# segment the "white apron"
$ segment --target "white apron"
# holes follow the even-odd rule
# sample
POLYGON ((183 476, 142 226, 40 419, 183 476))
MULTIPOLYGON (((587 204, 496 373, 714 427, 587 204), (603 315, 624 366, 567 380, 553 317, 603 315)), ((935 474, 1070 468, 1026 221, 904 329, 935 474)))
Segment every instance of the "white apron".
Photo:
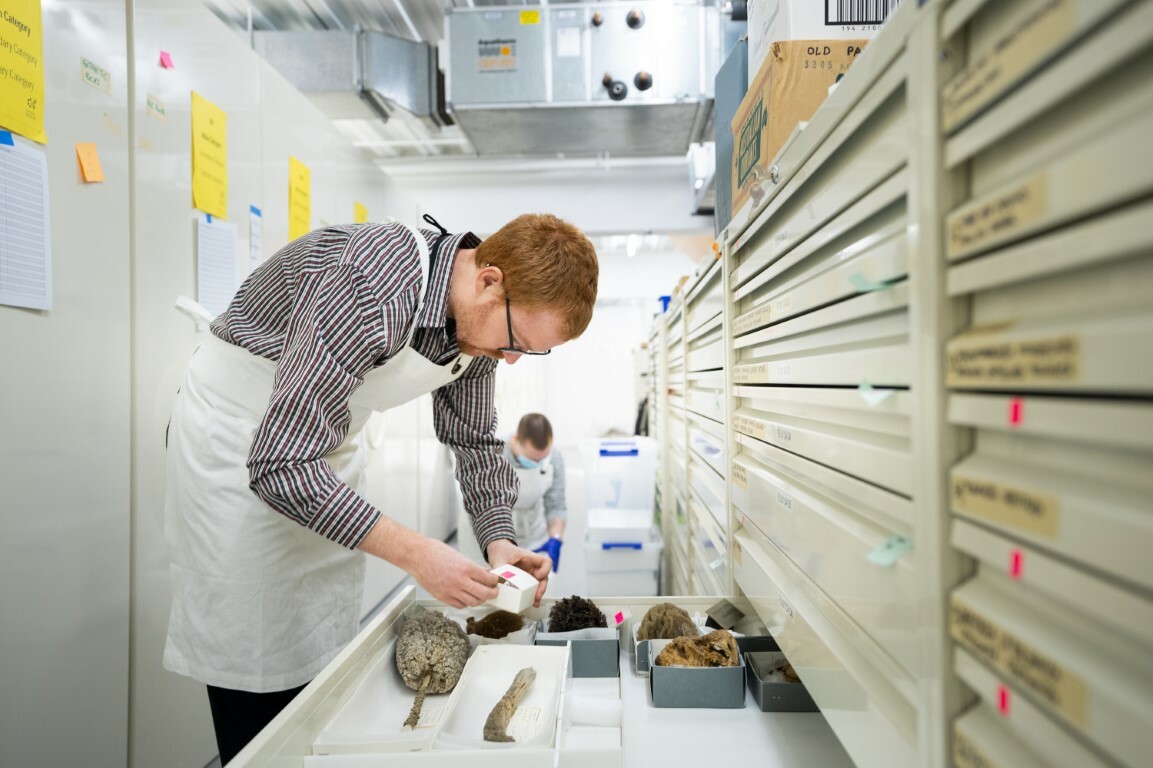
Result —
MULTIPOLYGON (((165 668, 215 686, 257 692, 281 691, 307 683, 353 638, 358 628, 364 577, 364 553, 347 549, 303 527, 266 505, 250 489, 246 462, 254 434, 268 406, 277 364, 210 335, 193 357, 173 410, 167 456, 166 535, 170 553, 173 599, 164 658, 165 668)), ((431 362, 407 345, 383 365, 369 372, 349 401, 350 423, 346 440, 325 458, 339 478, 356 490, 362 478, 366 460, 361 431, 371 414, 406 402, 457 379, 473 359, 465 354, 443 367, 431 362)), ((428 246, 420 233, 412 230, 420 251, 423 278, 417 309, 422 305, 429 272, 428 246)))
POLYGON ((514 460, 514 467, 519 483, 519 494, 513 509, 514 526, 520 547, 532 550, 539 548, 548 540, 548 531, 543 502, 543 495, 553 486, 554 468, 551 462, 537 468, 529 469, 518 466, 514 460))

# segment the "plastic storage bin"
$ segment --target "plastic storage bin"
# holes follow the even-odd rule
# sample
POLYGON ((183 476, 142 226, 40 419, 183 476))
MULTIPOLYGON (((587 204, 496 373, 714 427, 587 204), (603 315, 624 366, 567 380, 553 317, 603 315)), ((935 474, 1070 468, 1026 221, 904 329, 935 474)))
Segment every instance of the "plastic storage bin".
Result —
POLYGON ((657 457, 657 443, 650 437, 631 437, 618 439, 598 438, 581 440, 581 452, 585 474, 585 508, 632 509, 651 510, 653 506, 657 457))
POLYGON ((657 528, 651 525, 647 537, 639 541, 592 541, 591 530, 589 539, 585 543, 585 551, 589 594, 593 596, 614 596, 625 595, 654 596, 658 594, 661 557, 663 548, 663 541, 657 528))

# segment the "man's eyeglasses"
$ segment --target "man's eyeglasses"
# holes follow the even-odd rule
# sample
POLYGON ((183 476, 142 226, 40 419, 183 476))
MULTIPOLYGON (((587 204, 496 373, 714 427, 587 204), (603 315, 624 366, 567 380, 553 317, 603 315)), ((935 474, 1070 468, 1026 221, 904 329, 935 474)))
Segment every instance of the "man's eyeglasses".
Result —
POLYGON ((538 351, 533 351, 516 347, 511 328, 511 317, 510 302, 506 295, 506 319, 509 336, 509 341, 508 346, 497 350, 502 353, 517 355, 534 355, 541 356, 550 354, 552 350, 538 351))

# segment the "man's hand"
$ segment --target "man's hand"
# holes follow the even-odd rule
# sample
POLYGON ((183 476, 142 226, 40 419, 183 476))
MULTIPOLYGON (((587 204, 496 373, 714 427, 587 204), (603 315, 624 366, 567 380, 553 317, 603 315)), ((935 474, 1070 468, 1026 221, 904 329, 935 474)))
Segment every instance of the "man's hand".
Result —
POLYGON ((542 546, 534 550, 535 553, 543 553, 548 555, 552 561, 552 571, 557 573, 559 566, 559 560, 560 552, 563 541, 559 538, 554 536, 549 538, 542 546))
POLYGON ((475 606, 498 596, 498 577, 443 542, 422 535, 386 517, 382 517, 360 544, 360 549, 390 562, 406 571, 437 600, 456 608, 475 606))
POLYGON ((520 548, 507 539, 498 539, 489 544, 487 550, 487 557, 489 562, 493 567, 506 564, 514 565, 530 574, 539 581, 534 600, 534 606, 538 607, 547 587, 547 582, 552 566, 552 560, 546 555, 536 553, 520 548))

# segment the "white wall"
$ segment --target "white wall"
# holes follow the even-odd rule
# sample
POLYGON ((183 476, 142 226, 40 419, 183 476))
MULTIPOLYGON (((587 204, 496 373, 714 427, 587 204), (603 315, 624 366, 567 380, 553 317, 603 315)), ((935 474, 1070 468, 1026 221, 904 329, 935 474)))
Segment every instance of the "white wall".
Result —
POLYGON ((45 72, 45 121, 52 245, 53 309, 39 311, 0 306, 0 766, 125 765, 127 757, 128 709, 130 421, 129 328, 130 319, 128 199, 129 183, 125 17, 123 2, 73 0, 46 5, 42 13, 45 72), (106 181, 87 185, 79 176, 75 142, 96 142, 106 181), (82 82, 81 56, 111 73, 108 94, 82 82))

